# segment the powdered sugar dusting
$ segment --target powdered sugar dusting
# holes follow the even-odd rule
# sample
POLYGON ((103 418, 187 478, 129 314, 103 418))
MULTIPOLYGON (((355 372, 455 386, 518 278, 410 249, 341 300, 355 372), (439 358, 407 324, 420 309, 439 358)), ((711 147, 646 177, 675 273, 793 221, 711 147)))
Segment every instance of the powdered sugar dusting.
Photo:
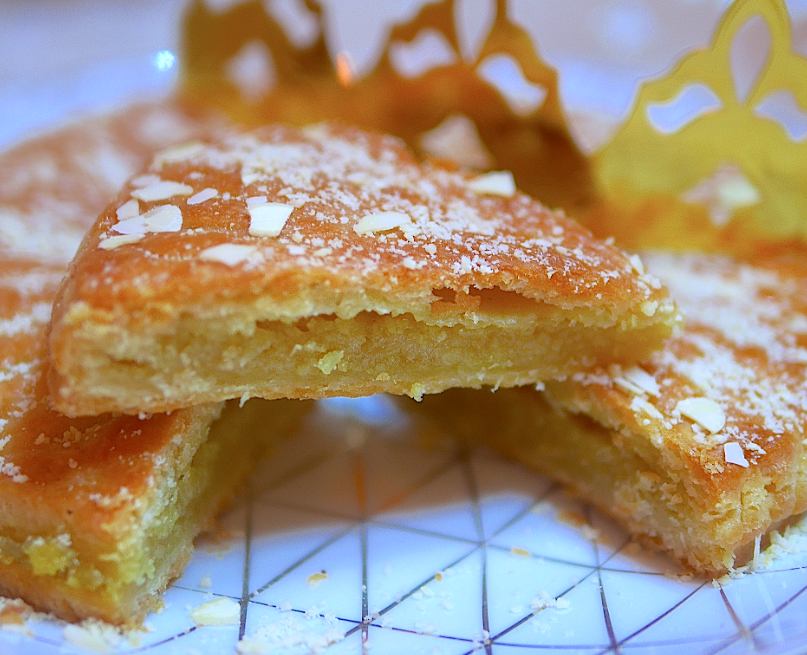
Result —
MULTIPOLYGON (((44 262, 66 264, 72 260, 82 239, 97 216, 117 193, 128 178, 137 172, 156 149, 177 140, 185 140, 208 126, 202 121, 189 118, 168 103, 141 104, 104 117, 97 116, 24 142, 0 155, 0 250, 44 262)), ((153 175, 145 179, 146 184, 161 177, 153 175)))
MULTIPOLYGON (((255 132, 221 132, 217 141, 201 148, 193 144, 155 158, 149 171, 137 179, 141 187, 130 192, 134 198, 157 198, 174 191, 189 194, 191 207, 205 200, 211 192, 196 188, 194 179, 216 179, 219 189, 239 183, 242 190, 215 196, 222 224, 237 212, 248 217, 246 230, 231 218, 226 228, 232 243, 254 243, 253 239, 271 237, 292 257, 295 266, 363 276, 386 275, 390 267, 415 271, 444 266, 446 286, 463 287, 471 280, 507 270, 506 279, 527 296, 537 286, 523 282, 529 276, 564 281, 564 295, 586 297, 586 303, 607 302, 602 290, 617 284, 625 287, 619 302, 657 303, 661 315, 669 315, 672 310, 654 277, 636 271, 629 257, 611 246, 596 241, 582 229, 515 190, 510 173, 473 174, 421 163, 395 138, 324 124, 298 129, 274 125, 255 132)), ((149 233, 134 215, 111 226, 119 234, 149 233)), ((174 259, 191 258, 199 254, 189 245, 171 254, 174 259)), ((189 225, 180 232, 190 236, 194 228, 189 225)), ((177 197, 172 201, 181 209, 184 201, 177 197)), ((140 247, 150 247, 145 239, 140 247)))
POLYGON ((3 401, 0 423, 0 434, 7 433, 0 441, 0 475, 11 479, 13 483, 21 484, 28 481, 28 475, 13 459, 7 447, 16 434, 16 421, 35 405, 33 390, 43 372, 45 352, 42 346, 50 319, 53 295, 62 277, 60 269, 0 261, 0 292, 6 300, 0 308, 0 336, 6 344, 4 348, 5 357, 0 375, 0 397, 3 401))
POLYGON ((681 427, 686 421, 690 429, 687 445, 692 451, 707 452, 720 445, 720 460, 747 468, 767 457, 777 439, 799 443, 804 439, 805 411, 807 407, 807 347, 807 278, 777 272, 775 268, 756 267, 716 256, 651 253, 644 256, 649 269, 661 277, 685 316, 685 329, 641 369, 652 378, 652 383, 629 377, 620 369, 574 375, 574 382, 585 387, 613 387, 641 398, 630 403, 638 425, 653 425, 648 433, 684 439, 681 427), (657 388, 658 396, 650 410, 647 402, 657 388))

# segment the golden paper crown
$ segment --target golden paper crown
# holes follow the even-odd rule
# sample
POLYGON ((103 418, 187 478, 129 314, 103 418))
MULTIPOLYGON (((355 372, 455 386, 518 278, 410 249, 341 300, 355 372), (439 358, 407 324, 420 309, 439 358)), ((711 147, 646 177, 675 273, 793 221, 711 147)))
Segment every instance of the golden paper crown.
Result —
POLYGON ((304 2, 316 36, 303 46, 296 45, 260 0, 249 1, 217 13, 196 0, 185 17, 182 96, 196 104, 225 110, 234 119, 249 125, 277 121, 301 124, 322 120, 338 120, 399 135, 423 155, 452 159, 467 167, 511 169, 520 187, 549 205, 562 207, 603 236, 613 235, 626 246, 718 249, 748 255, 772 245, 788 244, 800 250, 807 241, 807 211, 801 207, 807 195, 807 139, 795 139, 764 110, 772 99, 789 94, 801 110, 807 112, 807 60, 792 50, 790 20, 783 0, 737 0, 726 12, 709 47, 685 56, 668 76, 641 84, 631 115, 609 143, 589 160, 581 154, 569 135, 558 91, 557 74, 540 56, 528 33, 507 18, 506 0, 497 0, 495 20, 476 58, 462 58, 454 0, 428 4, 410 22, 393 27, 378 63, 367 74, 357 76, 345 52, 331 58, 324 38, 326 24, 321 9, 310 0, 304 2), (771 36, 768 56, 745 94, 735 87, 732 51, 739 32, 756 16, 764 22, 771 36), (655 126, 653 116, 683 98, 692 88, 706 89, 714 101, 708 110, 671 129, 655 126), (429 37, 443 46, 443 59, 425 70, 402 71, 395 54, 429 37), (538 91, 538 101, 520 104, 488 73, 490 63, 509 60, 528 87, 538 91), (266 70, 246 67, 254 57, 266 56, 266 70))
POLYGON ((807 59, 792 51, 790 18, 783 0, 739 0, 730 7, 718 27, 710 47, 687 55, 667 76, 641 85, 631 116, 605 148, 596 155, 594 164, 601 200, 597 213, 592 215, 598 231, 608 231, 632 246, 705 247, 751 254, 768 243, 807 242, 807 139, 795 140, 782 123, 764 112, 766 104, 789 95, 807 113, 807 59), (755 17, 762 18, 770 34, 770 47, 762 66, 744 94, 737 86, 732 51, 741 30, 755 17), (663 131, 652 124, 653 110, 675 101, 697 86, 708 89, 716 100, 715 106, 671 132, 663 131))

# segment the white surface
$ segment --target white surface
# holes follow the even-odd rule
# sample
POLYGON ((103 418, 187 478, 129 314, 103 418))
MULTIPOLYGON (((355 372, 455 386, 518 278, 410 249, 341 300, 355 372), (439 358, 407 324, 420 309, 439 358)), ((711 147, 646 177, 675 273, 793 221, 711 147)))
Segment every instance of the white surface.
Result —
MULTIPOLYGON (((543 478, 485 453, 419 449, 406 435, 383 435, 381 429, 330 420, 311 425, 285 444, 255 480, 252 491, 222 519, 230 534, 220 542, 202 541, 184 576, 166 593, 166 611, 151 617, 138 643, 120 642, 116 650, 151 654, 234 653, 240 637, 256 638, 280 653, 303 653, 322 643, 323 635, 345 635, 326 653, 491 653, 497 655, 544 653, 716 654, 805 652, 807 642, 807 555, 794 555, 722 589, 702 580, 681 581, 663 575, 671 567, 665 559, 632 553, 626 535, 596 513, 574 504, 543 478), (241 605, 240 625, 195 628, 188 611, 216 597, 228 597, 241 605), (306 580, 324 569, 328 578, 315 587, 306 580), (582 515, 590 527, 581 529, 567 518, 582 515)), ((177 2, 6 2, 0 5, 0 143, 8 143, 79 112, 106 107, 144 93, 168 93, 174 80, 173 69, 159 70, 154 59, 161 50, 175 51, 177 2)), ((81 652, 63 641, 64 625, 48 621, 30 624, 31 636, 0 629, 0 652, 41 655, 81 652)), ((577 76, 575 97, 605 97, 595 77, 585 83, 577 76)))
MULTIPOLYGON (((475 652, 508 655, 556 652, 586 654, 623 652, 639 655, 770 653, 803 652, 807 637, 807 554, 782 558, 773 566, 719 588, 702 579, 676 580, 668 560, 631 548, 627 536, 600 515, 566 497, 560 489, 535 474, 483 452, 465 452, 451 448, 421 449, 404 432, 396 433, 354 422, 332 409, 310 421, 298 436, 285 442, 255 478, 249 494, 224 517, 220 538, 202 540, 184 575, 166 594, 166 610, 147 619, 149 631, 117 646, 117 651, 159 654, 234 653, 242 636, 272 653, 306 653, 327 635, 340 639, 325 651, 330 654, 458 654, 475 652), (242 607, 241 625, 195 627, 190 615, 192 609, 221 596, 231 599, 242 607), (316 585, 309 576, 324 572, 328 578, 316 585)), ((45 655, 81 651, 62 642, 63 624, 29 621, 31 637, 0 630, 0 652, 45 655)))

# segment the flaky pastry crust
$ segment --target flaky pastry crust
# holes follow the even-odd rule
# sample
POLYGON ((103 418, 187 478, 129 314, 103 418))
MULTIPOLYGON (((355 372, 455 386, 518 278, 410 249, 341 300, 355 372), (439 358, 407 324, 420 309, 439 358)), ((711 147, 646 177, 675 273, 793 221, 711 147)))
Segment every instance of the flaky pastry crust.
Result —
POLYGON ((211 142, 193 143, 159 153, 144 173, 132 179, 87 236, 55 304, 51 341, 53 402, 69 415, 168 410, 197 403, 236 397, 313 398, 391 393, 417 397, 455 386, 513 386, 556 377, 602 361, 635 361, 659 347, 676 322, 676 310, 659 282, 644 271, 640 260, 596 239, 581 227, 515 190, 507 173, 479 175, 418 162, 397 139, 341 126, 317 125, 301 129, 275 125, 256 132, 223 132, 211 142))
POLYGON ((776 262, 752 265, 709 254, 646 254, 647 266, 665 282, 685 316, 685 328, 661 350, 637 367, 613 366, 571 375, 567 380, 548 382, 543 393, 532 389, 505 390, 494 394, 460 394, 431 399, 430 411, 438 413, 449 429, 493 447, 566 483, 649 544, 668 552, 692 570, 711 575, 719 575, 752 558, 757 541, 778 524, 807 509, 807 451, 804 443, 807 420, 807 268, 776 262))

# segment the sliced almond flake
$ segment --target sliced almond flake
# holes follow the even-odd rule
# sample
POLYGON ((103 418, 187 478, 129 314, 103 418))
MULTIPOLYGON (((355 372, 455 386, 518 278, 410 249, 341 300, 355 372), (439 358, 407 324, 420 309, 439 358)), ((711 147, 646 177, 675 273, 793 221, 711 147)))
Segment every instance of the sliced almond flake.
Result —
POLYGON ((294 207, 285 203, 266 202, 262 204, 254 204, 250 205, 248 199, 248 210, 250 217, 250 221, 249 234, 253 236, 272 237, 278 237, 294 209, 294 207))
POLYGON ((379 212, 366 215, 359 220, 352 228, 356 233, 361 235, 369 233, 388 231, 412 224, 412 218, 407 214, 400 212, 388 211, 390 212, 379 212))
POLYGON ((726 225, 738 209, 755 205, 761 201, 761 195, 758 189, 754 186, 737 166, 731 165, 722 165, 711 176, 702 180, 682 194, 681 197, 685 202, 703 205, 709 209, 709 215, 713 224, 718 227, 726 225))
POLYGON ((468 182, 469 189, 477 194, 495 195, 505 197, 512 197, 516 191, 516 185, 511 171, 494 171, 482 175, 468 182))
POLYGON ((493 162, 493 157, 487 149, 479 134, 477 127, 473 120, 462 114, 456 114, 446 118, 443 122, 431 130, 420 134, 420 144, 424 151, 429 155, 454 161, 465 167, 480 169, 489 168, 493 162))
POLYGON ((195 205, 200 204, 214 198, 218 196, 218 190, 214 188, 206 188, 191 196, 187 201, 187 205, 195 205))
POLYGON ((626 379, 646 393, 651 396, 658 397, 660 394, 660 388, 654 377, 639 366, 634 366, 623 371, 622 375, 626 379))
POLYGON ((173 232, 181 230, 183 221, 182 212, 178 206, 171 204, 156 207, 142 215, 143 222, 145 227, 148 232, 173 232))
POLYGON ((208 261, 215 261, 232 267, 253 260, 258 253, 258 249, 255 246, 240 244, 225 243, 210 247, 203 250, 198 255, 200 259, 208 261))
POLYGON ((190 612, 191 619, 199 626, 213 626, 236 625, 240 620, 240 604, 230 598, 218 598, 201 605, 197 607, 190 612))
POLYGON ((765 455, 768 453, 764 449, 757 444, 753 442, 748 442, 746 445, 746 449, 754 451, 761 455, 765 455))
POLYGON ((256 171, 250 170, 243 170, 241 179, 244 186, 249 186, 255 182, 261 179, 262 174, 256 171))
POLYGON ((111 229, 123 235, 128 235, 141 237, 144 236, 147 231, 145 227, 143 216, 138 215, 118 222, 117 224, 113 225, 111 229))
POLYGON ((742 446, 736 442, 728 442, 723 445, 724 453, 725 462, 745 467, 749 467, 749 461, 745 458, 742 446))
POLYGON ((713 434, 720 432, 725 425, 726 419, 723 409, 713 400, 703 397, 690 397, 677 402, 676 409, 679 413, 695 422, 713 434))
POLYGON ((248 207, 254 206, 255 205, 259 205, 267 203, 267 198, 264 194, 259 196, 254 196, 246 198, 246 203, 248 207))
POLYGON ((166 163, 186 160, 190 159, 195 155, 201 152, 205 149, 205 145, 198 142, 192 142, 190 143, 182 144, 165 149, 157 153, 154 158, 155 163, 160 166, 166 163))
POLYGON ((640 411, 657 420, 662 420, 663 416, 659 410, 652 404, 646 400, 638 396, 635 395, 630 405, 631 410, 635 412, 640 411))
POLYGON ((136 177, 131 180, 131 184, 135 187, 140 188, 156 184, 162 181, 158 175, 152 174, 145 174, 136 177))
POLYGON ((144 234, 126 234, 122 235, 116 235, 104 238, 99 242, 98 247, 105 250, 111 250, 123 245, 126 245, 138 242, 143 238, 144 234))
POLYGON ((139 216, 140 212, 139 203, 134 197, 116 209, 116 216, 119 222, 125 220, 139 216))
POLYGON ((169 199, 178 196, 189 196, 193 195, 194 191, 193 187, 180 183, 172 181, 164 181, 160 181, 135 190, 131 192, 132 197, 140 200, 144 202, 151 202, 169 199))
POLYGON ((613 383, 618 387, 631 394, 638 395, 642 395, 645 393, 643 389, 624 377, 621 376, 613 378, 613 383))

